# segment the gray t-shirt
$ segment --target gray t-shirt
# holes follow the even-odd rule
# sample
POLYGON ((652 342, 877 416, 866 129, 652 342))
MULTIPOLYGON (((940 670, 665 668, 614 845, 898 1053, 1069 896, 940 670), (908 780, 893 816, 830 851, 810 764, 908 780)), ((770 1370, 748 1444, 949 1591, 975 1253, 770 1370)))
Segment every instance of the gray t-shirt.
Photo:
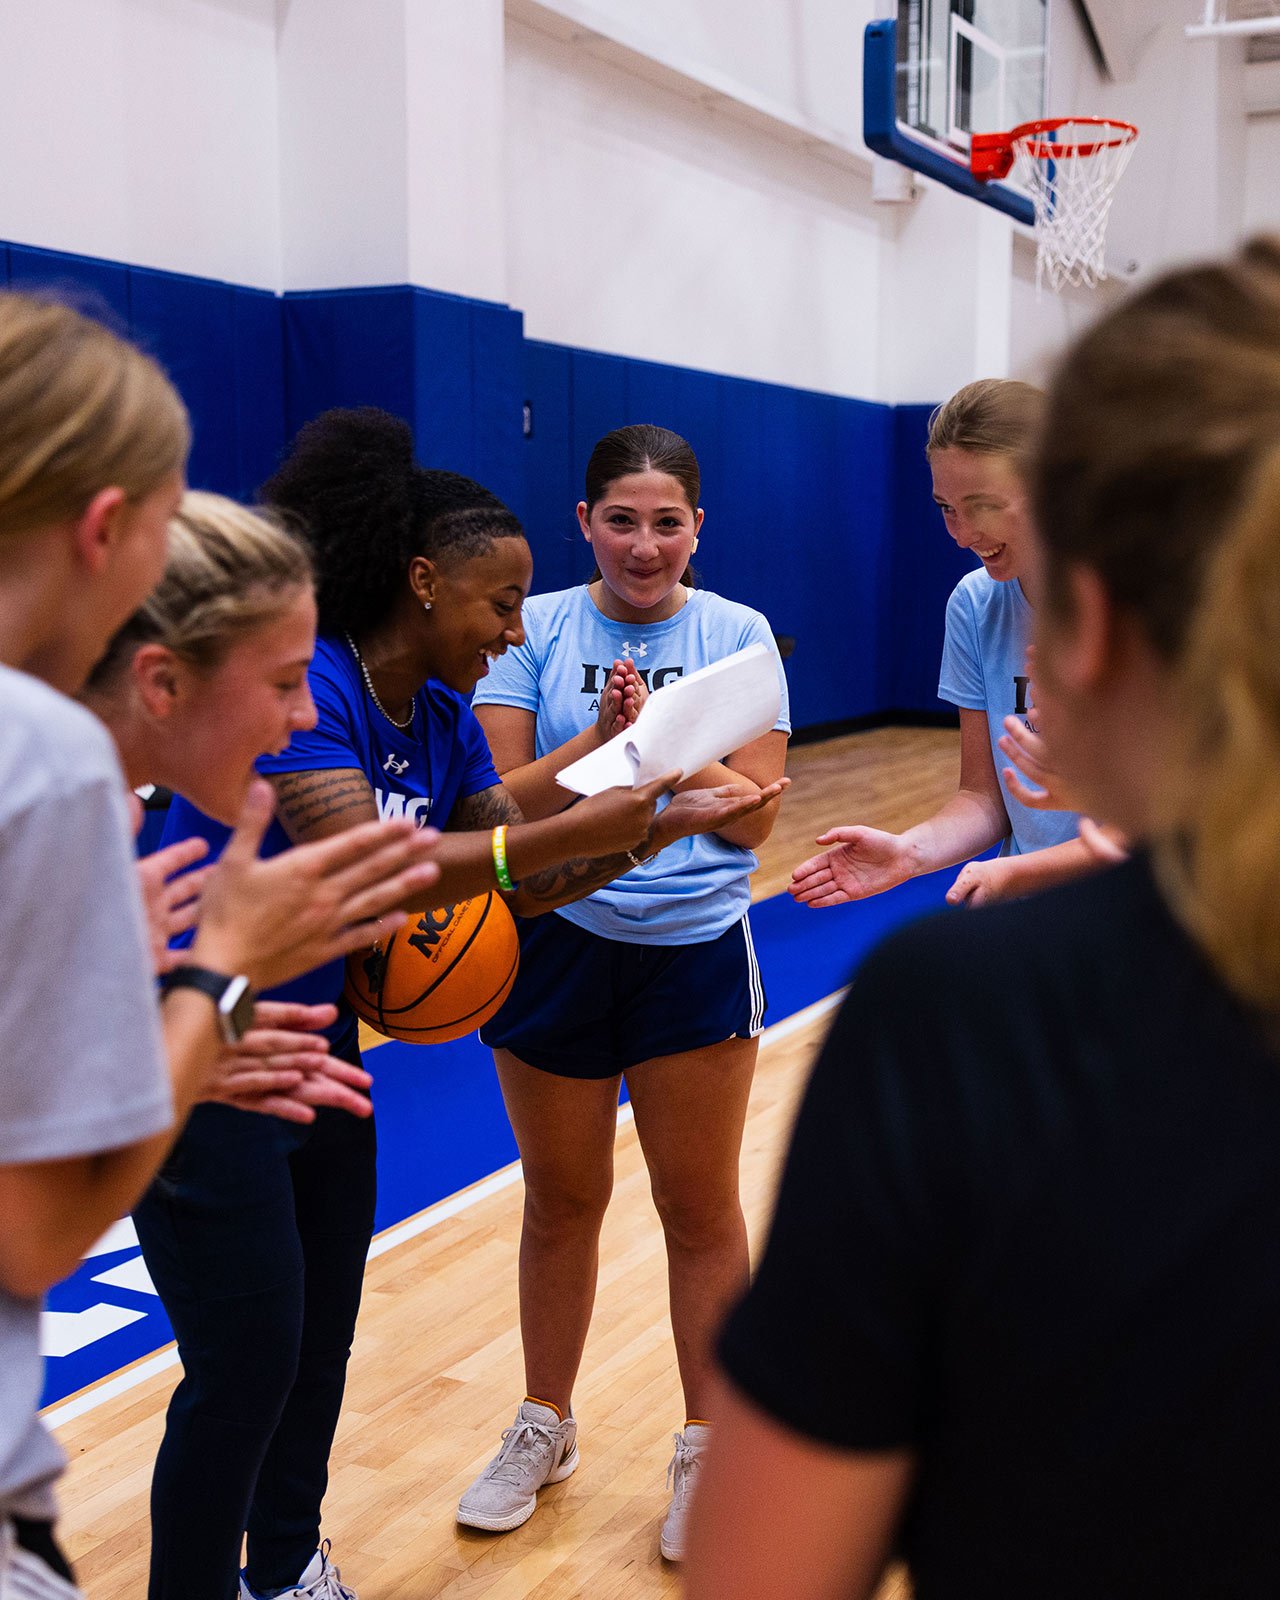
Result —
MULTIPOLYGON (((126 1146, 165 1130, 173 1113, 129 828, 124 782, 110 737, 90 712, 26 674, 0 666, 0 1166, 68 1159, 126 1146)), ((18 1299, 0 1288, 0 1516, 53 1517, 52 1485, 63 1465, 62 1453, 36 1415, 42 1380, 39 1301, 18 1299)), ((1 1217, 0 1228, 22 1226, 20 1218, 1 1217)))

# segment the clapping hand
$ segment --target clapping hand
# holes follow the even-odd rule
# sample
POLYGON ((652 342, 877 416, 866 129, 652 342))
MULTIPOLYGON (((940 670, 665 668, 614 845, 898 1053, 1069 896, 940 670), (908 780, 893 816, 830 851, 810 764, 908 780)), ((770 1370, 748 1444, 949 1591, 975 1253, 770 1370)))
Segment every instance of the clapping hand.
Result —
POLYGON ((648 692, 632 658, 613 662, 605 688, 601 695, 597 725, 600 738, 604 743, 634 723, 647 696, 648 692))
POLYGON ((189 957, 185 951, 170 949, 170 940, 194 927, 198 919, 201 891, 212 867, 189 870, 208 853, 208 844, 201 838, 190 838, 161 849, 139 861, 137 867, 149 938, 153 970, 157 976, 162 976, 189 957))
POLYGON ((337 1006, 259 1001, 255 1009, 254 1024, 239 1045, 222 1052, 214 1081, 205 1096, 207 1100, 301 1124, 314 1122, 317 1107, 329 1106, 362 1118, 370 1115, 373 1107, 367 1092, 373 1080, 367 1072, 330 1054, 328 1041, 319 1030, 332 1024, 337 1018, 337 1006))

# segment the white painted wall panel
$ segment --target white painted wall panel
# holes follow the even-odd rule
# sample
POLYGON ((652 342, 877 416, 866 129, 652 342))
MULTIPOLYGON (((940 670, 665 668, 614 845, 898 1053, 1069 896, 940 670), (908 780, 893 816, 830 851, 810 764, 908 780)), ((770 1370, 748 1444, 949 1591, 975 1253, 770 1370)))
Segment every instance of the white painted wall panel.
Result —
POLYGON ((274 0, 0 0, 0 238, 271 288, 279 284, 280 268, 274 0))
POLYGON ((1243 227, 1246 234, 1261 232, 1280 233, 1280 112, 1269 115, 1249 117, 1246 133, 1244 214, 1243 227))
POLYGON ((529 336, 825 390, 869 396, 880 392, 882 238, 893 228, 892 213, 873 206, 866 178, 786 146, 509 20, 507 30, 507 222, 510 300, 524 310, 529 336))

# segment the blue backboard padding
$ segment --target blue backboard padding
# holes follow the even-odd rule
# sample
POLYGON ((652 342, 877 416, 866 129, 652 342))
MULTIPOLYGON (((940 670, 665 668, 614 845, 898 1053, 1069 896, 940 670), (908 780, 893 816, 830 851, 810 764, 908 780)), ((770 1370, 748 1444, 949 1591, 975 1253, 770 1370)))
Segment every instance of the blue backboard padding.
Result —
MULTIPOLYGON (((377 1108, 379 1195, 375 1227, 382 1232, 509 1164, 518 1157, 489 1053, 474 1035, 451 1044, 425 1048, 390 1042, 367 1054, 377 1108)), ((896 926, 938 907, 954 875, 953 870, 911 881, 883 895, 855 904, 819 911, 799 907, 785 894, 760 903, 751 912, 755 943, 768 994, 767 1024, 774 1024, 840 988, 867 951, 896 926)), ((143 1314, 140 1319, 73 1354, 47 1361, 43 1405, 49 1405, 167 1344, 173 1336, 157 1297, 93 1281, 96 1275, 137 1258, 135 1248, 89 1259, 49 1296, 49 1310, 75 1313, 103 1303, 143 1314)))
POLYGON ((129 269, 123 265, 99 259, 11 244, 8 248, 9 286, 15 291, 50 294, 101 320, 118 333, 128 335, 130 327, 129 290, 129 269))
POLYGON ((878 154, 932 178, 959 193, 994 208, 1031 227, 1035 221, 1034 207, 1027 197, 1002 182, 978 180, 960 160, 950 158, 905 131, 897 119, 896 88, 897 55, 895 19, 869 22, 864 34, 863 111, 865 144, 878 154))

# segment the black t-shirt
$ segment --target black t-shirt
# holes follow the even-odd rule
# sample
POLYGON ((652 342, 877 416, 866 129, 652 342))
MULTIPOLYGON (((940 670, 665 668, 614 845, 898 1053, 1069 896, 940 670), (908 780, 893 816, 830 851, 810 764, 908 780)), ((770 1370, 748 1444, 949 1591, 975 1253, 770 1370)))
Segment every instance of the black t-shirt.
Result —
POLYGON ((900 1541, 920 1600, 976 1595, 1041 1600, 1280 1595, 1280 1058, 1261 1027, 1231 998, 1165 908, 1142 859, 1024 903, 932 918, 890 939, 861 968, 818 1061, 794 1133, 769 1244, 752 1287, 723 1334, 722 1359, 736 1385, 767 1413, 806 1436, 851 1450, 913 1449, 920 1465, 900 1541))

